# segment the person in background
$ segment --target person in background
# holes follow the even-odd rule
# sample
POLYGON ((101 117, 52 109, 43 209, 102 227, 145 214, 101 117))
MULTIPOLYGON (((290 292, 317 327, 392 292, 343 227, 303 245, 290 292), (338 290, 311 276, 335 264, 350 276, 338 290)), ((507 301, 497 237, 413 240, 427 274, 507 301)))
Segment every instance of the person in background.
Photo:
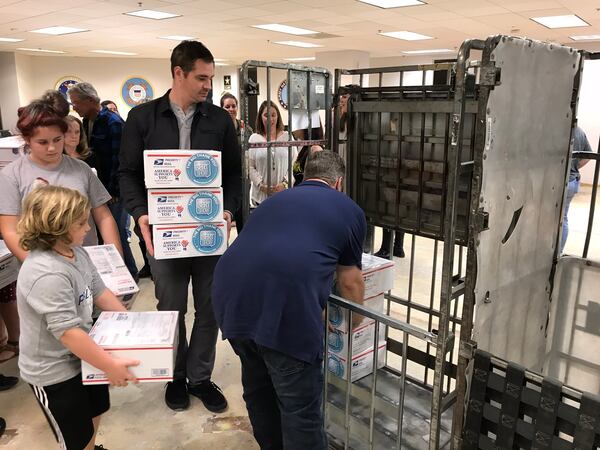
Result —
POLYGON ((306 166, 305 180, 302 184, 265 200, 251 215, 242 234, 236 238, 217 264, 213 284, 213 300, 215 315, 224 339, 228 340, 241 361, 243 393, 255 437, 261 449, 312 450, 327 450, 327 442, 322 415, 324 332, 323 312, 331 292, 335 272, 341 297, 362 304, 364 296, 364 283, 361 270, 362 246, 365 237, 366 221, 362 209, 341 191, 345 167, 340 157, 330 150, 311 153, 306 166))
POLYGON ((85 162, 95 171, 96 161, 95 154, 89 149, 85 132, 81 120, 73 116, 69 115, 64 118, 69 128, 65 134, 64 153, 73 158, 79 159, 85 162))
POLYGON ((198 397, 209 411, 222 413, 227 407, 227 401, 220 388, 211 380, 215 359, 218 328, 213 312, 210 290, 214 269, 219 257, 213 256, 173 259, 155 259, 151 227, 149 223, 147 193, 144 181, 144 165, 143 150, 148 149, 207 149, 220 151, 222 166, 222 180, 224 211, 223 220, 227 222, 228 232, 231 226, 232 212, 239 208, 241 193, 241 158, 239 145, 231 118, 222 108, 206 102, 215 72, 214 58, 210 50, 198 41, 183 41, 174 48, 171 55, 172 88, 162 97, 137 106, 130 111, 123 132, 120 160, 120 176, 121 190, 127 209, 139 225, 146 244, 155 285, 155 295, 158 300, 157 310, 179 311, 179 337, 173 381, 167 384, 164 401, 170 409, 179 410, 189 408, 189 394, 198 397), (194 322, 188 346, 185 319, 191 278, 194 304, 194 322))
POLYGON ((109 207, 117 225, 124 254, 124 262, 131 274, 136 278, 138 272, 135 261, 129 245, 127 228, 126 224, 128 215, 124 208, 120 197, 118 177, 120 144, 124 122, 119 116, 100 104, 100 99, 96 90, 90 83, 80 82, 69 88, 69 94, 73 107, 78 114, 84 118, 83 123, 89 146, 96 156, 98 177, 112 196, 109 207))
POLYGON ((40 98, 40 100, 52 105, 52 106, 60 117, 66 117, 70 112, 71 106, 65 97, 59 91, 55 90, 47 90, 40 98))
MULTIPOLYGON (((579 190, 580 180, 581 176, 579 170, 589 162, 589 159, 584 159, 572 158, 571 161, 567 191, 563 216, 562 228, 562 232, 560 252, 563 253, 569 232, 568 214, 571 201, 579 190)), ((586 135, 584 131, 577 125, 573 130, 573 135, 572 152, 593 152, 586 135)))
MULTIPOLYGON (((249 176, 252 184, 251 195, 253 206, 257 206, 272 194, 285 190, 290 183, 288 164, 291 151, 291 162, 296 160, 298 153, 297 147, 270 147, 271 159, 271 166, 267 167, 268 159, 266 146, 262 148, 250 148, 248 157, 249 161, 249 176), (271 172, 270 187, 268 183, 268 176, 271 172)), ((273 102, 264 101, 259 108, 256 120, 255 133, 250 136, 248 143, 265 143, 269 141, 292 141, 292 136, 284 128, 279 110, 273 102), (270 136, 267 136, 267 124, 270 124, 270 136)))
MULTIPOLYGON (((4 391, 13 388, 18 382, 18 377, 6 376, 0 373, 0 391, 4 391)), ((6 429, 6 422, 4 418, 0 416, 0 438, 6 429)))
POLYGON ((81 247, 89 229, 90 202, 87 197, 75 190, 57 186, 42 186, 30 192, 25 199, 18 229, 20 247, 30 253, 19 271, 17 293, 22 329, 19 365, 21 376, 31 387, 60 445, 67 450, 93 450, 101 415, 110 408, 108 385, 83 386, 81 368, 82 360, 102 370, 112 386, 124 386, 137 380, 127 367, 139 365, 136 360, 116 358, 96 344, 88 334, 92 326, 93 305, 104 311, 126 311, 125 307, 105 285, 86 251, 81 247))
POLYGON ((16 300, 16 281, 0 289, 0 364, 18 356, 19 352, 19 338, 20 334, 18 310, 16 300))
MULTIPOLYGON (((241 147, 244 137, 253 133, 252 127, 247 127, 243 121, 237 118, 238 112, 238 100, 233 94, 226 92, 221 96, 220 103, 221 107, 227 111, 233 121, 241 147)), ((237 211, 234 212, 234 217, 237 233, 241 233, 243 226, 243 210, 241 206, 237 211)))
POLYGON ((117 107, 116 103, 110 100, 105 100, 101 102, 101 106, 104 107, 105 107, 112 112, 116 114, 120 117, 121 117, 117 107))

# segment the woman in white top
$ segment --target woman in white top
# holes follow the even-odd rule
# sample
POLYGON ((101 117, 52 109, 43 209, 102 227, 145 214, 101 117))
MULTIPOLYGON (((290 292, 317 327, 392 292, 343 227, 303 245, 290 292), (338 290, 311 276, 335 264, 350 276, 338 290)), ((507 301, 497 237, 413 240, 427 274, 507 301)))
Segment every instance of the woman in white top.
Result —
MULTIPOLYGON (((297 146, 286 147, 254 148, 249 148, 249 176, 252 183, 251 198, 255 206, 265 200, 268 196, 286 189, 289 184, 289 155, 291 151, 291 162, 295 161, 298 153, 297 146), (267 151, 271 152, 270 168, 267 164, 268 160, 267 151), (270 186, 268 184, 268 175, 271 171, 270 186)), ((271 101, 270 105, 266 100, 261 105, 258 112, 255 128, 256 132, 250 136, 248 143, 264 143, 268 141, 289 141, 293 139, 289 133, 284 130, 283 122, 278 108, 271 101), (267 125, 270 121, 270 136, 267 138, 267 125)))

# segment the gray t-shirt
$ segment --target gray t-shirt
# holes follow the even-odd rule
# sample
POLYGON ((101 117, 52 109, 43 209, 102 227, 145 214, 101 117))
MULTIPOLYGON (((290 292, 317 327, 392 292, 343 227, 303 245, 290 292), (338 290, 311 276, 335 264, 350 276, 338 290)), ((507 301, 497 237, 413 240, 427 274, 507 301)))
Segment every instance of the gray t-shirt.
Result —
MULTIPOLYGON (((586 135, 584 131, 580 127, 576 127, 573 131, 573 145, 572 152, 592 152, 592 150, 586 135)), ((579 166, 580 159, 576 158, 572 158, 569 177, 569 181, 578 180, 580 179, 579 166)))
MULTIPOLYGON (((0 173, 0 215, 20 216, 22 202, 28 193, 35 188, 45 184, 61 186, 77 190, 89 198, 92 208, 100 206, 108 202, 111 196, 88 165, 84 162, 64 155, 60 164, 52 169, 42 167, 32 162, 28 156, 25 155, 7 165, 0 173)), ((84 241, 84 246, 97 245, 98 241, 95 224, 90 216, 90 229, 84 241)))
POLYGON ((171 108, 175 115, 177 119, 179 130, 179 149, 191 149, 191 128, 194 116, 198 104, 192 104, 185 112, 177 105, 170 101, 171 108))
POLYGON ((28 383, 40 386, 47 386, 67 380, 77 375, 81 370, 80 359, 72 353, 59 341, 66 330, 77 327, 87 332, 91 329, 93 300, 104 291, 105 286, 87 253, 80 247, 75 247, 75 260, 72 262, 52 251, 33 250, 24 262, 19 273, 17 284, 17 297, 21 330, 19 364, 21 376, 28 383))

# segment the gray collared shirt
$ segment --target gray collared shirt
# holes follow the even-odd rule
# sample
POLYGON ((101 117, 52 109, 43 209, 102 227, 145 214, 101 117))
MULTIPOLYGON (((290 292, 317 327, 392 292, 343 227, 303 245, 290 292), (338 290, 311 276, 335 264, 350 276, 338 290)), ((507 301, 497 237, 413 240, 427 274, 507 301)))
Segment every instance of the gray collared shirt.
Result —
POLYGON ((193 119, 197 106, 196 102, 190 106, 187 111, 183 112, 182 108, 170 101, 170 105, 177 119, 179 130, 179 149, 191 149, 191 128, 193 119))

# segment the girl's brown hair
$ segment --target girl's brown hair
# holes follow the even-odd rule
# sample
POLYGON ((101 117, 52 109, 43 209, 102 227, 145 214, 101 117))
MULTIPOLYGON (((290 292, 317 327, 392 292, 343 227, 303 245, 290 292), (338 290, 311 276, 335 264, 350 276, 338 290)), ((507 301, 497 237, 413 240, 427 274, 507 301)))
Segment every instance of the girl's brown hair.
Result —
POLYGON ((263 113, 268 106, 276 111, 277 115, 277 121, 276 126, 277 134, 281 133, 284 129, 284 127, 280 112, 276 105, 271 101, 270 104, 265 100, 260 106, 256 120, 256 124, 255 129, 257 133, 263 136, 267 136, 267 131, 263 123, 262 117, 263 113))
POLYGON ((60 240, 70 245, 69 229, 76 221, 89 211, 91 207, 88 198, 78 191, 58 186, 49 185, 34 189, 27 195, 23 203, 22 214, 17 226, 17 231, 20 237, 19 244, 24 250, 51 250, 60 240))
POLYGON ((28 105, 19 109, 17 127, 24 138, 31 138, 35 133, 37 128, 42 127, 50 127, 55 126, 59 128, 63 134, 67 131, 68 127, 64 119, 49 102, 41 100, 35 100, 28 105))

